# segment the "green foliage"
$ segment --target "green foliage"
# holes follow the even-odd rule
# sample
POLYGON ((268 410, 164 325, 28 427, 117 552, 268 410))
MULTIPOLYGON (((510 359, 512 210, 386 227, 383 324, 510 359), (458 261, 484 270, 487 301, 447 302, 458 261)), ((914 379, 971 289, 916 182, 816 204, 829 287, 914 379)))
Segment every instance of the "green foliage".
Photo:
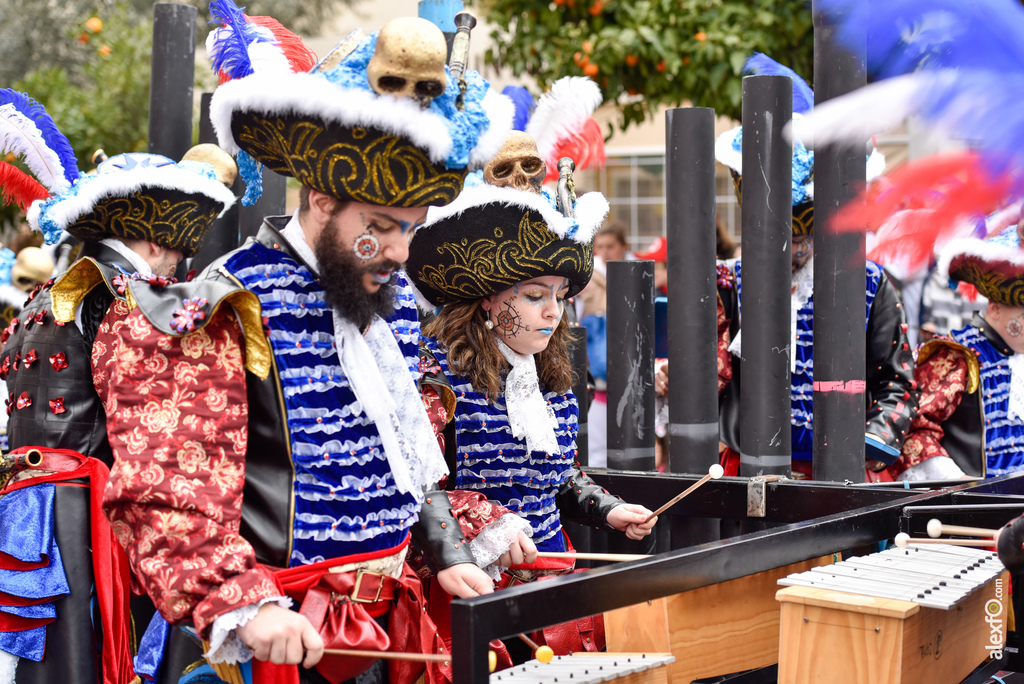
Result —
POLYGON ((740 119, 742 65, 752 52, 762 52, 789 67, 810 82, 813 60, 813 37, 810 3, 805 0, 500 0, 477 0, 489 21, 499 26, 491 35, 495 46, 485 56, 490 64, 534 77, 542 89, 566 75, 589 75, 600 85, 606 101, 616 102, 621 114, 619 125, 623 130, 654 115, 660 105, 681 105, 685 99, 694 105, 714 108, 718 114, 740 119))
POLYGON ((109 154, 146 150, 147 139, 149 87, 152 28, 151 21, 139 18, 127 11, 125 5, 118 5, 109 15, 97 17, 104 23, 99 31, 92 31, 83 23, 71 27, 69 39, 78 41, 89 49, 88 57, 81 65, 70 67, 43 67, 30 73, 13 87, 29 94, 43 104, 62 132, 69 138, 83 171, 90 168, 89 158, 96 149, 102 148, 109 154))

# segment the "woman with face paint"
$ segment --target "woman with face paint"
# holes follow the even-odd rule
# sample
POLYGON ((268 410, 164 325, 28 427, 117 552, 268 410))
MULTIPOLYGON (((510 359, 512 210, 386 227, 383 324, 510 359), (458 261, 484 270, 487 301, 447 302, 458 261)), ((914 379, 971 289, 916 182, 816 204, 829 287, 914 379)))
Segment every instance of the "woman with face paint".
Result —
MULTIPOLYGON (((477 562, 501 587, 573 570, 573 560, 536 558, 534 550, 560 552, 571 550, 561 519, 618 530, 633 540, 649 535, 657 519, 644 522, 650 511, 641 506, 626 504, 600 488, 581 471, 575 459, 579 407, 571 389, 573 379, 568 350, 568 323, 564 314, 567 299, 584 289, 593 272, 593 237, 608 209, 607 201, 597 192, 576 199, 572 219, 557 211, 552 193, 482 184, 464 191, 451 206, 434 211, 413 239, 407 269, 421 296, 438 315, 425 326, 421 347, 422 393, 449 464, 448 493, 477 562)), ((597 640, 574 629, 566 642, 545 638, 555 652, 596 648, 597 640)))

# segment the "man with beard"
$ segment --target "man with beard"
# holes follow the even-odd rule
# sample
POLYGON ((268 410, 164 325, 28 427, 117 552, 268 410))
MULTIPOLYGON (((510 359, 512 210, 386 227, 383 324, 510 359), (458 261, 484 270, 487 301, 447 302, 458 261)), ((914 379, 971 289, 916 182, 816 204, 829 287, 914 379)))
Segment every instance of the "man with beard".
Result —
MULTIPOLYGON (((112 308, 100 327, 92 363, 98 389, 108 408, 108 427, 115 460, 103 507, 164 622, 151 625, 142 650, 160 681, 211 681, 249 676, 267 682, 415 681, 424 671, 423 662, 376 660, 376 651, 443 652, 443 645, 422 606, 422 588, 405 559, 411 535, 450 592, 463 598, 491 591, 491 582, 461 540, 447 497, 429 494, 447 470, 417 391, 419 326, 412 289, 400 266, 408 258, 409 240, 430 206, 447 204, 457 196, 471 161, 493 155, 511 124, 511 108, 474 72, 467 72, 464 96, 452 81, 438 87, 440 107, 373 92, 367 71, 398 45, 430 49, 443 79, 446 45, 439 29, 422 20, 400 20, 371 35, 350 40, 346 57, 266 72, 256 62, 241 64, 240 77, 218 87, 210 111, 222 147, 239 155, 242 175, 252 192, 260 163, 301 183, 300 207, 292 217, 267 217, 254 239, 210 265, 194 282, 163 287, 131 282, 129 305, 112 308), (366 657, 323 656, 324 648, 369 651, 366 657), (247 672, 228 672, 242 662, 247 672)), ((222 71, 239 67, 238 54, 220 62, 219 40, 254 26, 235 9, 214 3, 228 27, 214 32, 211 56, 222 71)), ((443 676, 431 665, 428 680, 443 676)), ((260 37, 243 35, 242 45, 260 37)))

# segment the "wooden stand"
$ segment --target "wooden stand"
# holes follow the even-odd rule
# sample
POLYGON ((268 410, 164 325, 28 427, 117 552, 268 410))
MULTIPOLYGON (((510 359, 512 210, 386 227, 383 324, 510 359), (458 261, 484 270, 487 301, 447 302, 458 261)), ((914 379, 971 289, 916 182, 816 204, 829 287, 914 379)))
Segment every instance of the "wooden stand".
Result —
POLYGON ((783 684, 818 682, 833 684, 957 684, 1003 645, 1009 622, 1009 573, 1004 574, 973 593, 950 610, 925 608, 908 601, 879 598, 809 587, 789 587, 779 590, 776 596, 781 605, 781 629, 778 683, 783 684), (986 622, 987 613, 993 624, 986 622))
POLYGON ((673 684, 688 684, 694 679, 711 677, 770 665, 778 662, 780 607, 775 598, 778 578, 832 563, 832 554, 824 557, 802 562, 605 613, 606 642, 609 652, 671 652, 677 660, 669 666, 669 681, 673 684))

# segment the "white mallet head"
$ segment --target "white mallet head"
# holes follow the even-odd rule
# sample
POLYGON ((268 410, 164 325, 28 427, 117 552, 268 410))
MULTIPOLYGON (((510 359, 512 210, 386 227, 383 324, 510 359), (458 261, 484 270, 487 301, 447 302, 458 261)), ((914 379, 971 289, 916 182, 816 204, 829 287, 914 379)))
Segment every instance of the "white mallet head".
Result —
POLYGON ((719 464, 713 464, 709 469, 709 474, 712 479, 717 479, 721 478, 724 474, 724 468, 719 464))
POLYGON ((932 538, 939 538, 942 533, 942 524, 940 520, 936 519, 931 519, 927 524, 927 534, 932 538))
POLYGON ((910 536, 906 533, 900 533, 896 535, 894 540, 897 547, 902 548, 907 548, 909 545, 910 536))

